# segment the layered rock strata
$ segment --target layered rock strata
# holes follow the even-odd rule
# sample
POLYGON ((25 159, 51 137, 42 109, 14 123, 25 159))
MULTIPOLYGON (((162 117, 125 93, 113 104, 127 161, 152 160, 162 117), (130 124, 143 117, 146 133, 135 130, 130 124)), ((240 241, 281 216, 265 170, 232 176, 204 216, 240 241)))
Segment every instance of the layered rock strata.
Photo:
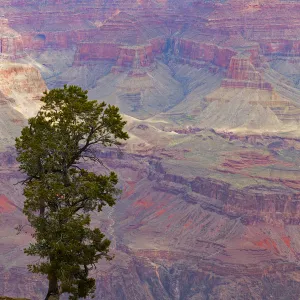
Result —
MULTIPOLYGON (((113 243, 112 251, 116 256, 112 263, 100 262, 95 272, 97 284, 96 298, 120 299, 135 297, 139 299, 173 299, 179 296, 190 299, 208 296, 215 298, 232 299, 237 293, 243 298, 254 295, 260 299, 264 299, 265 292, 274 297, 279 295, 278 290, 282 290, 282 300, 287 293, 286 284, 296 294, 300 289, 297 277, 300 271, 297 262, 298 253, 297 232, 298 225, 280 222, 276 218, 281 208, 275 208, 277 213, 268 214, 274 209, 271 205, 267 208, 259 204, 255 205, 251 198, 244 199, 231 192, 231 209, 224 201, 223 194, 229 188, 214 181, 215 187, 199 177, 193 180, 169 173, 163 166, 160 157, 139 155, 122 155, 114 151, 100 151, 99 156, 108 167, 118 172, 123 193, 114 210, 96 218, 93 222, 101 226, 113 243), (244 287, 245 281, 250 288, 255 287, 255 294, 244 287), (261 279, 262 285, 256 286, 257 278, 261 279), (208 197, 202 195, 212 190, 208 197), (239 205, 244 206, 243 210, 238 210, 239 205), (262 218, 262 213, 269 217, 262 218), (117 287, 111 282, 118 282, 117 287)), ((13 258, 17 256, 20 267, 0 268, 0 286, 5 294, 29 297, 34 300, 41 298, 46 289, 42 277, 28 274, 25 267, 25 259, 12 250, 9 240, 5 238, 4 256, 13 258), (26 281, 20 281, 25 275, 26 281)), ((20 216, 16 210, 2 215, 20 220, 20 216)), ((26 237, 25 231, 14 243, 22 246, 26 237)), ((17 191, 12 192, 7 189, 5 193, 15 200, 19 197, 17 191)), ((265 192, 261 191, 260 200, 270 203, 265 192)), ((294 296, 290 294, 290 299, 297 300, 294 296)), ((5 172, 2 172, 1 179, 3 181, 5 172)), ((6 166, 15 165, 13 161, 6 166)))
POLYGON ((23 47, 23 40, 20 34, 16 32, 16 31, 9 27, 8 20, 2 17, 0 17, 0 61, 3 60, 12 60, 24 57, 25 53, 23 47))
MULTIPOLYGON (((207 102, 210 103, 217 101, 223 103, 230 103, 233 108, 238 105, 246 107, 246 105, 254 107, 261 107, 268 111, 269 118, 274 120, 271 124, 276 128, 281 125, 276 126, 275 116, 280 120, 286 123, 293 121, 299 121, 299 117, 300 107, 298 103, 287 98, 282 97, 274 88, 271 83, 267 82, 264 78, 263 69, 255 68, 251 61, 251 56, 239 55, 231 58, 230 64, 227 73, 226 78, 221 82, 221 87, 206 97, 207 102), (274 112, 273 117, 271 116, 271 112, 274 112)), ((262 124, 257 126, 261 126, 262 128, 267 125, 262 124)), ((259 123, 259 120, 255 121, 259 123)))

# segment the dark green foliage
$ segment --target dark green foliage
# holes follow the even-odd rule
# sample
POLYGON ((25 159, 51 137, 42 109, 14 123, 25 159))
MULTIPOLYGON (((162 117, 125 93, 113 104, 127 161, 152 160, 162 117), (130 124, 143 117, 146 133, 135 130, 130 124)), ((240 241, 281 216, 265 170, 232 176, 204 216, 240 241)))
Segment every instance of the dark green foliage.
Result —
POLYGON ((22 130, 21 137, 16 139, 16 145, 20 170, 27 174, 24 191, 25 198, 24 212, 35 231, 33 235, 36 241, 25 250, 26 254, 41 257, 41 262, 29 266, 30 272, 47 274, 49 281, 49 290, 46 298, 66 292, 70 294, 69 300, 87 296, 95 291, 95 280, 88 276, 90 270, 100 258, 112 259, 108 254, 110 241, 106 239, 99 229, 90 229, 90 211, 101 211, 104 205, 114 206, 119 189, 116 189, 117 175, 112 172, 107 175, 97 175, 79 167, 82 159, 89 159, 95 162, 101 162, 94 156, 93 145, 100 144, 107 146, 118 145, 120 140, 125 140, 129 137, 123 130, 125 124, 120 115, 117 107, 91 101, 87 97, 87 92, 76 86, 66 86, 62 89, 56 89, 46 92, 41 100, 45 103, 36 116, 28 121, 29 125, 22 130))

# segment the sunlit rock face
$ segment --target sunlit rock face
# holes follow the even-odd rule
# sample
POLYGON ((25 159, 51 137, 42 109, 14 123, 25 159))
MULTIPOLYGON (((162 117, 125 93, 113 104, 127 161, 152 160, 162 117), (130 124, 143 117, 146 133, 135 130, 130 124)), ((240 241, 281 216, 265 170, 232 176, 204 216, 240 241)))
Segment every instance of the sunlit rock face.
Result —
MULTIPOLYGON (((113 149, 98 149, 98 154, 108 167, 119 174, 122 195, 114 209, 108 209, 101 215, 93 215, 93 225, 100 226, 112 242, 112 252, 117 256, 112 263, 100 262, 94 274, 97 279, 96 299, 231 299, 299 299, 300 201, 299 119, 300 115, 300 1, 246 1, 230 0, 224 1, 84 0, 29 1, 5 0, 0 3, 1 22, 0 85, 0 132, 1 138, 0 171, 0 251, 0 292, 9 295, 41 300, 47 288, 43 277, 29 274, 25 265, 32 260, 24 256, 22 250, 31 240, 31 228, 16 236, 14 225, 27 223, 21 211, 23 206, 22 185, 13 185, 24 177, 17 170, 16 155, 13 147, 9 148, 29 117, 35 114, 40 105, 39 99, 46 88, 60 87, 66 84, 76 84, 88 90, 90 98, 118 105, 126 120, 131 139, 122 146, 123 155, 113 149)), ((90 165, 90 169, 96 172, 105 171, 99 167, 90 165)))
POLYGON ((6 62, 0 62, 0 112, 1 118, 0 122, 1 144, 1 150, 5 148, 5 147, 14 143, 14 139, 19 135, 21 130, 26 125, 28 117, 33 117, 41 106, 40 98, 42 97, 43 93, 47 88, 45 83, 41 76, 39 70, 32 66, 18 63, 5 61, 6 62))
POLYGON ((0 98, 1 108, 0 106, 1 124, 1 150, 14 142, 14 138, 19 134, 21 129, 26 123, 26 119, 35 115, 40 106, 40 99, 43 93, 47 88, 39 70, 33 66, 28 64, 23 64, 19 62, 29 57, 24 49, 23 39, 20 34, 11 28, 7 19, 0 17, 0 98))
POLYGON ((4 64, 0 64, 0 71, 1 81, 0 88, 1 92, 5 98, 13 100, 12 106, 21 113, 27 118, 31 117, 35 115, 39 106, 39 101, 42 96, 42 92, 44 92, 47 88, 38 70, 32 66, 23 64, 13 63, 6 63, 4 64))

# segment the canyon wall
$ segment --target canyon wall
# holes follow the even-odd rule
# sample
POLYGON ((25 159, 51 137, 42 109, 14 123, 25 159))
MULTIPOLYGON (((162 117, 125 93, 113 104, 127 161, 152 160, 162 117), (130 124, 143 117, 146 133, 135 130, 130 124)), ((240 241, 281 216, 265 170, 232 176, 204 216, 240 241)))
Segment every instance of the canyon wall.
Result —
POLYGON ((20 34, 15 31, 9 27, 8 23, 8 19, 0 18, 0 59, 3 60, 10 60, 20 58, 25 56, 24 50, 23 47, 23 40, 20 34))
MULTIPOLYGON (((1 143, 0 164, 0 222, 1 228, 0 245, 3 255, 0 259, 0 291, 8 295, 42 299, 46 288, 44 277, 29 274, 26 268, 29 259, 21 251, 31 240, 29 229, 16 236, 13 227, 26 222, 21 212, 24 200, 22 187, 14 184, 24 177, 18 171, 14 150, 3 148, 14 143, 14 138, 26 124, 26 119, 35 114, 40 105, 39 99, 46 88, 41 72, 51 88, 65 84, 78 84, 89 90, 89 97, 119 106, 127 122, 126 128, 132 138, 122 146, 122 154, 114 149, 97 149, 99 158, 119 175, 119 186, 123 191, 116 206, 93 218, 93 223, 101 228, 112 242, 110 251, 117 256, 112 263, 100 262, 95 273, 97 281, 97 299, 249 299, 299 299, 300 210, 299 108, 300 4, 295 1, 178 1, 63 0, 47 1, 4 0, 0 4, 0 13, 4 15, 0 22, 0 125, 1 143)), ((92 170, 103 172, 101 168, 90 166, 92 170)))

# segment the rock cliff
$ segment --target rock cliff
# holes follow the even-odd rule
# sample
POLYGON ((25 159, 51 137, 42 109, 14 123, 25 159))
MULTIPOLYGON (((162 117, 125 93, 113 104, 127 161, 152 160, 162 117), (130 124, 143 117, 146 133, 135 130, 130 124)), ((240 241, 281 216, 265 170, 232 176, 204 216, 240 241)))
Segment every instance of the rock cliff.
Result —
POLYGON ((45 83, 41 76, 39 70, 32 66, 18 63, 5 61, 6 62, 0 62, 0 111, 1 119, 0 117, 1 149, 2 149, 14 143, 14 139, 19 135, 22 128, 27 122, 27 118, 34 116, 37 112, 41 105, 40 99, 43 93, 47 88, 45 83))
POLYGON ((208 104, 207 109, 200 115, 199 119, 204 119, 203 126, 217 127, 234 129, 239 127, 262 131, 275 130, 287 130, 284 124, 289 124, 294 129, 298 127, 299 118, 298 114, 300 108, 298 103, 279 94, 274 86, 264 78, 264 69, 256 67, 252 64, 250 55, 241 55, 232 57, 230 63, 226 76, 223 80, 219 89, 206 96, 206 100, 208 104), (214 102, 216 101, 224 108, 222 111, 222 116, 217 117, 220 112, 219 106, 214 102), (214 122, 218 117, 219 121, 214 122), (224 114, 224 109, 228 113, 224 114), (294 121, 293 125, 290 123, 294 121))
POLYGON ((21 35, 9 27, 8 20, 3 18, 0 18, 0 60, 11 60, 23 57, 25 55, 23 47, 23 41, 21 35))

